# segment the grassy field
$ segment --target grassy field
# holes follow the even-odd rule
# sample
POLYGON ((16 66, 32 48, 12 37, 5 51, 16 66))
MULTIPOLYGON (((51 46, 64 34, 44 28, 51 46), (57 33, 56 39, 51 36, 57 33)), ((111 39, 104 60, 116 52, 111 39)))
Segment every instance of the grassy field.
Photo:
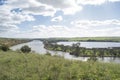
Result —
POLYGON ((0 51, 0 80, 120 80, 120 64, 108 63, 90 62, 86 62, 76 61, 68 60, 58 57, 54 57, 46 55, 43 55, 32 53, 25 54, 17 52, 10 51, 6 52, 0 51))
POLYGON ((0 38, 0 45, 6 44, 4 45, 11 46, 16 45, 22 43, 30 41, 29 39, 20 39, 8 38, 0 38))
POLYGON ((82 38, 70 38, 70 40, 77 40, 77 41, 81 40, 85 41, 83 40, 88 41, 90 40, 93 41, 91 40, 96 41, 120 41, 120 37, 84 37, 82 38))
POLYGON ((75 37, 71 38, 48 38, 47 40, 55 41, 53 40, 57 41, 61 41, 59 40, 63 41, 61 40, 65 41, 63 40, 67 41, 65 40, 70 41, 107 41, 116 42, 120 42, 120 37, 75 37))

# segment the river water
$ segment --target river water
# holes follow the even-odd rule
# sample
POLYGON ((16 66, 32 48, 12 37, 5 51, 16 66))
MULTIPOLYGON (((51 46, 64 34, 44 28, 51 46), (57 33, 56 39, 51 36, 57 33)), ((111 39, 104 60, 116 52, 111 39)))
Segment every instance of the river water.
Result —
MULTIPOLYGON (((68 53, 63 52, 59 51, 51 51, 47 50, 44 48, 44 44, 40 41, 39 40, 36 40, 29 42, 16 45, 11 47, 10 49, 14 50, 14 51, 21 48, 22 46, 27 45, 33 50, 31 51, 35 51, 37 53, 41 54, 45 54, 47 52, 51 53, 51 55, 57 55, 62 56, 66 59, 77 60, 86 61, 90 58, 88 57, 76 57, 72 55, 71 55, 68 53)), ((101 48, 110 47, 120 47, 120 43, 108 42, 81 42, 82 47, 92 48, 95 47, 96 49, 96 45, 99 49, 100 48, 103 47, 101 48)), ((107 62, 120 63, 120 58, 116 57, 117 58, 111 57, 106 57, 102 58, 98 57, 98 60, 102 62, 107 62)), ((74 43, 78 43, 76 42, 59 42, 58 44, 68 45, 72 45, 74 43)))
POLYGON ((82 47, 91 48, 102 48, 115 47, 120 47, 120 42, 59 42, 56 44, 60 44, 72 46, 73 43, 80 43, 81 48, 82 47))

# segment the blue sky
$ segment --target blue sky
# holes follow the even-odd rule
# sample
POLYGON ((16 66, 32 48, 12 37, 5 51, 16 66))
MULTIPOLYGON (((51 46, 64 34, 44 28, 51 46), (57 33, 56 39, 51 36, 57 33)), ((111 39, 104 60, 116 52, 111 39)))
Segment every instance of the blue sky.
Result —
POLYGON ((0 0, 0 37, 4 37, 23 38, 39 38, 58 37, 91 37, 112 36, 119 36, 120 32, 120 0, 19 0, 0 0))

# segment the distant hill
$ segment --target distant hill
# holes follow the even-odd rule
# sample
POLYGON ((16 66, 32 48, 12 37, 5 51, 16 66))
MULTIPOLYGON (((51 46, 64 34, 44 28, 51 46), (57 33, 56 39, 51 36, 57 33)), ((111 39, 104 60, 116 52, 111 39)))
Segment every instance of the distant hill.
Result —
POLYGON ((22 43, 30 41, 29 39, 23 39, 15 38, 17 39, 11 38, 0 38, 0 45, 4 44, 10 46, 22 43))
POLYGON ((97 41, 110 42, 120 42, 120 37, 79 37, 67 38, 63 37, 65 38, 60 37, 62 38, 45 38, 45 40, 54 41, 97 41))

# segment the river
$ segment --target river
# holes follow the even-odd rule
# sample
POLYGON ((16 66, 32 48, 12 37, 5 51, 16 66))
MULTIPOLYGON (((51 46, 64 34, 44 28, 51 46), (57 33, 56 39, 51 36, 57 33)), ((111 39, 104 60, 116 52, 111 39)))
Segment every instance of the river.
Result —
MULTIPOLYGON (((21 48, 22 46, 27 45, 33 50, 31 51, 35 51, 37 53, 41 54, 45 54, 47 52, 51 53, 51 55, 57 55, 62 56, 66 59, 76 60, 87 61, 88 58, 89 60, 89 57, 76 57, 72 55, 71 55, 68 53, 63 52, 59 51, 51 51, 47 50, 44 48, 44 44, 40 41, 39 40, 35 40, 30 42, 29 42, 16 45, 11 47, 10 49, 14 50, 14 51, 21 48)), ((85 44, 85 45, 83 45, 84 42, 81 42, 81 43, 84 47, 88 47, 88 46, 84 46, 87 45, 89 45, 89 47, 90 48, 91 48, 96 45, 100 48, 101 45, 103 49, 103 46, 107 47, 105 46, 109 47, 116 47, 120 46, 120 44, 119 46, 117 43, 111 42, 103 42, 103 45, 102 42, 98 43, 100 42, 95 42, 95 43, 94 45, 93 42, 88 42, 88 44, 87 43, 86 41, 85 44), (111 44, 108 46, 108 44, 107 43, 111 44), (116 44, 116 46, 112 44, 116 44), (97 45, 101 44, 100 45, 100 46, 97 45), (104 45, 105 44, 107 45, 104 45)), ((111 57, 106 57, 102 58, 98 57, 98 61, 105 62, 107 62, 120 63, 120 58, 116 57, 117 58, 111 57)), ((57 44, 70 45, 73 43, 77 43, 75 42, 60 42, 57 44)))
POLYGON ((72 46, 73 43, 80 43, 81 48, 82 47, 91 48, 102 48, 115 47, 120 47, 120 42, 59 42, 56 44, 60 44, 72 46))

